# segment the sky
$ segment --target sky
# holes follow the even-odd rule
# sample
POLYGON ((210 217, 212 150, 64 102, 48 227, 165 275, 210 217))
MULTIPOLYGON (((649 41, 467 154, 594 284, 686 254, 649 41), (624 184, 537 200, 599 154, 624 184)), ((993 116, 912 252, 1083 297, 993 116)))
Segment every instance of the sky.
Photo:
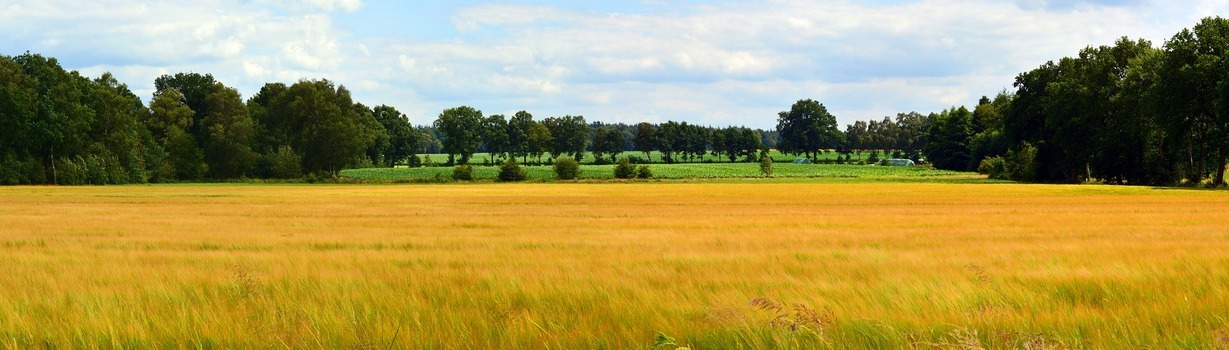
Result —
POLYGON ((610 1, 514 0, 404 1, 348 0, 199 0, 187 2, 158 0, 5 0, 0 7, 0 55, 18 55, 27 51, 58 58, 64 67, 94 78, 109 71, 148 102, 156 76, 181 72, 208 73, 248 98, 268 82, 292 83, 304 79, 328 79, 349 89, 358 103, 395 106, 415 124, 430 124, 442 110, 467 104, 491 115, 527 110, 537 118, 580 114, 590 121, 635 123, 673 120, 713 126, 741 125, 768 129, 775 128, 776 114, 802 98, 822 102, 842 125, 912 111, 927 113, 962 105, 972 107, 980 97, 1009 89, 1016 75, 1090 46, 1109 45, 1122 36, 1149 39, 1156 46, 1204 17, 1229 15, 1229 0, 1000 0, 888 0, 866 1, 781 0, 749 1, 645 0, 610 1))

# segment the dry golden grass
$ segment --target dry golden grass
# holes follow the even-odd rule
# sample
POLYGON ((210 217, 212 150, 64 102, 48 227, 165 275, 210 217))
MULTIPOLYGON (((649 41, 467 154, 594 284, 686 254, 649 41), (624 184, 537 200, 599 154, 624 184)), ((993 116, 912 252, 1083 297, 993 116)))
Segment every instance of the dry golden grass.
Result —
POLYGON ((993 184, 847 184, 735 182, 727 183, 542 184, 362 186, 264 186, 0 187, 0 346, 7 347, 437 348, 649 348, 659 332, 693 348, 1171 348, 1229 347, 1229 193, 1120 187, 993 184))

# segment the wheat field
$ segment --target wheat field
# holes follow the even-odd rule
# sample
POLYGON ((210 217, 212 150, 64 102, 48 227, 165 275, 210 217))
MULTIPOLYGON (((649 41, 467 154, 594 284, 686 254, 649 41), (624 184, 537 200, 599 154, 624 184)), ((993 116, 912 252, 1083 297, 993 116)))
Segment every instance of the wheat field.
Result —
POLYGON ((748 348, 1225 348, 1229 340, 1229 192, 1084 185, 833 183, 748 180, 723 182, 671 183, 374 185, 192 185, 97 187, 0 187, 0 348, 399 348, 476 349, 501 348, 748 348))

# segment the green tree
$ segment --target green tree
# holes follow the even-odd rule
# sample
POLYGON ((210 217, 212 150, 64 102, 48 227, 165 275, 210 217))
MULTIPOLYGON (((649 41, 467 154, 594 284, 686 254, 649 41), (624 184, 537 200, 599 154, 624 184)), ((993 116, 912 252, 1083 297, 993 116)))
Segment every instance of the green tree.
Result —
POLYGON ((28 77, 35 82, 36 101, 34 113, 28 114, 21 132, 23 142, 27 151, 32 157, 41 159, 48 179, 53 183, 59 183, 55 165, 58 158, 69 158, 80 156, 88 145, 87 139, 94 119, 94 114, 85 101, 91 81, 74 72, 68 72, 63 69, 55 58, 46 58, 40 55, 27 53, 14 58, 28 77))
POLYGON ((612 127, 604 126, 595 130, 594 139, 594 151, 595 157, 600 158, 604 155, 609 155, 611 163, 615 162, 618 154, 624 151, 627 140, 622 132, 612 127))
POLYGON ((508 150, 510 157, 522 157, 522 162, 527 162, 531 147, 529 136, 530 129, 534 123, 532 115, 525 111, 519 111, 509 120, 507 129, 508 143, 508 150))
POLYGON ((536 157, 540 165, 542 161, 541 158, 543 154, 548 151, 553 143, 553 137, 549 129, 543 123, 537 122, 532 122, 528 128, 528 147, 526 155, 536 157))
POLYGON ((215 83, 213 92, 206 97, 208 113, 203 122, 209 136, 204 151, 204 156, 211 178, 233 178, 243 176, 256 160, 256 154, 251 148, 255 131, 254 124, 237 90, 227 87, 220 83, 215 83))
POLYGON ((359 128, 357 137, 362 144, 364 152, 357 157, 353 159, 346 165, 350 167, 370 167, 396 161, 392 159, 386 159, 384 152, 388 149, 391 143, 390 138, 386 130, 380 121, 376 119, 373 109, 361 103, 355 103, 352 108, 359 128))
POLYGON ((217 82, 212 75, 186 72, 173 75, 162 75, 155 79, 154 83, 156 91, 154 95, 159 95, 165 91, 172 90, 179 92, 182 102, 195 112, 191 122, 186 131, 195 137, 199 146, 203 147, 206 144, 209 132, 203 121, 210 114, 208 96, 213 93, 217 82))
POLYGON ((442 133, 444 150, 449 154, 449 164, 467 164, 470 158, 476 151, 481 142, 482 119, 482 112, 468 106, 461 106, 444 110, 434 123, 434 127, 442 133))
POLYGON ((204 160, 204 154, 196 143, 196 139, 188 132, 195 114, 183 101, 183 97, 177 90, 171 89, 158 94, 151 100, 149 116, 144 123, 152 133, 154 138, 166 150, 169 164, 176 178, 191 180, 199 179, 204 176, 208 167, 204 160))
POLYGON ((146 136, 149 132, 140 121, 149 113, 139 98, 109 73, 105 73, 93 81, 90 97, 90 107, 94 112, 96 117, 90 127, 90 144, 87 148, 87 152, 92 153, 102 159, 115 161, 106 170, 109 183, 144 183, 150 179, 147 162, 149 145, 146 145, 146 136))
POLYGON ((656 139, 655 143, 658 149, 662 154, 663 161, 666 163, 674 163, 675 159, 674 155, 684 147, 683 135, 686 122, 681 123, 673 121, 668 121, 660 125, 656 133, 656 139))
POLYGON ((273 104, 281 107, 272 114, 283 116, 281 122, 290 146, 302 156, 303 171, 311 173, 322 172, 330 176, 335 176, 348 164, 362 156, 372 141, 371 135, 362 133, 367 127, 348 90, 343 86, 335 86, 331 81, 325 80, 308 81, 304 80, 289 87, 279 98, 282 102, 273 104))
POLYGON ((633 140, 636 150, 645 154, 646 158, 649 162, 652 162, 651 156, 651 152, 655 150, 657 139, 655 126, 653 124, 646 122, 642 122, 636 125, 636 133, 633 140))
POLYGON ((1162 64, 1158 88, 1161 92, 1159 102, 1166 112, 1164 122, 1186 151, 1187 178, 1195 182, 1211 172, 1213 176, 1213 184, 1217 186, 1223 185, 1227 157, 1229 153, 1229 19, 1218 17, 1210 17, 1203 19, 1191 29, 1184 29, 1165 43, 1165 58, 1162 64), (1215 167, 1206 166, 1207 159, 1213 159, 1215 167))
POLYGON ((510 152, 509 137, 509 124, 504 115, 500 114, 496 114, 483 118, 481 138, 486 149, 490 156, 489 162, 495 162, 497 158, 507 158, 506 155, 510 152))
POLYGON ((410 123, 406 116, 393 107, 384 105, 373 108, 373 116, 382 126, 388 137, 388 141, 383 151, 383 167, 393 167, 398 162, 415 157, 420 148, 421 135, 410 123))
POLYGON ((969 170, 970 164, 968 145, 968 141, 971 136, 972 113, 964 107, 954 107, 935 116, 927 133, 928 141, 923 152, 936 168, 950 170, 969 170))
POLYGON ((795 103, 789 111, 779 112, 777 128, 782 138, 778 148, 785 152, 795 154, 803 154, 814 161, 818 161, 818 155, 825 150, 839 147, 842 143, 843 134, 838 130, 835 117, 819 102, 806 98, 795 103))
POLYGON ((856 121, 855 123, 847 125, 845 130, 846 148, 855 153, 860 161, 861 158, 861 151, 866 148, 869 141, 868 126, 866 121, 856 121))
POLYGON ((556 157, 563 155, 568 155, 578 160, 583 159, 590 140, 590 129, 583 116, 574 116, 569 115, 562 117, 553 117, 544 119, 542 122, 550 131, 553 140, 550 151, 556 157))

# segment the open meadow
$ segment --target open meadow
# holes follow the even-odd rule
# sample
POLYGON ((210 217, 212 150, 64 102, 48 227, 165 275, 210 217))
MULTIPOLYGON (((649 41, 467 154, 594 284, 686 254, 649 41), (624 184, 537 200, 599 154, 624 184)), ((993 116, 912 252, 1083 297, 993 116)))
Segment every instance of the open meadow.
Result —
POLYGON ((1035 185, 984 183, 837 183, 802 179, 689 182, 383 185, 184 185, 88 187, 0 187, 0 347, 11 348, 532 348, 806 348, 1210 348, 1229 347, 1229 192, 1087 185, 1035 185))

